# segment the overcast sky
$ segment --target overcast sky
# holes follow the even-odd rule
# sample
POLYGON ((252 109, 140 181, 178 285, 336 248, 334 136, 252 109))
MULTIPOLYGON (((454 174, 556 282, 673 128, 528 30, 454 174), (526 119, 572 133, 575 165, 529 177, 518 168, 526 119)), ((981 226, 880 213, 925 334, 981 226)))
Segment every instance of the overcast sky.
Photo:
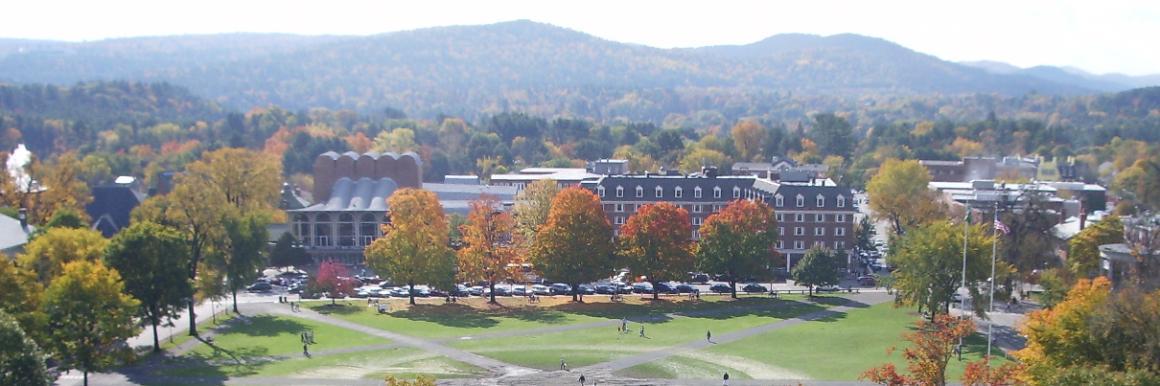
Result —
POLYGON ((528 19, 566 27, 611 40, 665 48, 750 43, 778 33, 807 33, 827 35, 847 32, 880 37, 947 60, 997 60, 1023 67, 1038 65, 1074 66, 1097 73, 1116 72, 1136 74, 1160 73, 1160 1, 1101 0, 1029 1, 1017 0, 915 1, 642 1, 622 0, 550 1, 546 0, 476 1, 424 0, 407 1, 269 0, 9 0, 0 5, 0 37, 87 41, 118 37, 239 32, 277 32, 303 34, 364 35, 445 25, 482 24, 519 19, 528 19))

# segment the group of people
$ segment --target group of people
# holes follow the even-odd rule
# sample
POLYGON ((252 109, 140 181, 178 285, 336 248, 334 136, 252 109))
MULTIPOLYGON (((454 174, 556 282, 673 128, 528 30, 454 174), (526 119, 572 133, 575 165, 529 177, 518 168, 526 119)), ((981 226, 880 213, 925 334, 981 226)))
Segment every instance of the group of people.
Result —
POLYGON ((529 293, 527 296, 529 303, 540 303, 540 296, 533 293, 529 293))

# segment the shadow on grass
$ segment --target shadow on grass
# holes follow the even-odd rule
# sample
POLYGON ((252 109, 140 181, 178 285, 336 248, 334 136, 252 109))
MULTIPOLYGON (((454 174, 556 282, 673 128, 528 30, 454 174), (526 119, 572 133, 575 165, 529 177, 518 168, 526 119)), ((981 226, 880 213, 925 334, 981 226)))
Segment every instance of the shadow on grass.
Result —
POLYGON ((205 357, 193 356, 182 356, 178 357, 167 357, 130 367, 120 369, 118 372, 125 376, 132 384, 149 385, 224 385, 231 375, 226 373, 222 366, 205 357))
MULTIPOLYGON (((309 326, 297 321, 285 318, 280 318, 268 315, 259 315, 243 319, 238 318, 231 320, 230 327, 224 332, 232 334, 242 334, 252 336, 260 336, 269 337, 276 336, 283 333, 297 333, 310 328, 309 326)), ((205 342, 209 345, 217 349, 211 342, 205 342)))
POLYGON ((409 309, 392 312, 391 316, 410 320, 431 322, 450 327, 465 328, 486 328, 496 326, 499 322, 486 312, 482 312, 467 305, 453 304, 445 304, 435 305, 419 304, 410 307, 409 309))
POLYGON ((309 306, 309 308, 321 314, 326 315, 334 314, 341 315, 346 315, 355 314, 363 311, 367 307, 358 306, 346 303, 337 303, 333 304, 327 303, 326 304, 309 306))

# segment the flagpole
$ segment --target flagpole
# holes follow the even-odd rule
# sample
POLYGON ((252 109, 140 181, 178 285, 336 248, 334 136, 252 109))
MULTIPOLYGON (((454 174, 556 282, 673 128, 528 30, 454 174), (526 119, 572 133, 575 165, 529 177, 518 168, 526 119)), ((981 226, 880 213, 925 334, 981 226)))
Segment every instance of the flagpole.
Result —
POLYGON ((999 208, 998 202, 996 202, 994 208, 993 236, 992 261, 991 268, 990 303, 988 307, 988 323, 987 346, 987 351, 985 355, 985 358, 989 359, 991 353, 993 321, 990 317, 990 313, 993 312, 993 307, 995 283, 995 270, 998 240, 999 208))
MULTIPOLYGON (((966 271, 967 259, 968 235, 971 215, 971 211, 969 201, 966 206, 966 215, 963 222, 963 254, 962 277, 961 287, 966 291, 966 271)), ((965 309, 965 295, 960 295, 960 318, 964 317, 965 309)), ((963 343, 963 338, 960 336, 959 343, 959 359, 961 362, 961 358, 963 343)))

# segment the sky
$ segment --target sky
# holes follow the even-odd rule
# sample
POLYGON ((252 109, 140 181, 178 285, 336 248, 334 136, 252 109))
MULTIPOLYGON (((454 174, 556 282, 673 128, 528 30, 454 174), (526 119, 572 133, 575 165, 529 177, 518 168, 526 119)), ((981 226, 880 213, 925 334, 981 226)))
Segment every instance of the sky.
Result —
POLYGON ((13 0, 0 5, 0 37, 78 41, 89 41, 122 37, 245 32, 272 32, 311 35, 368 35, 438 26, 481 24, 526 19, 569 28, 610 40, 662 48, 751 43, 779 33, 806 33, 824 35, 853 33, 883 38, 915 50, 953 61, 995 60, 1025 67, 1040 65, 1071 66, 1095 73, 1160 74, 1160 1, 1102 0, 1075 1, 1007 0, 932 1, 928 0, 848 1, 824 0, 763 1, 737 0, 695 1, 609 0, 563 1, 533 0, 472 1, 432 0, 405 1, 367 0, 102 0, 13 0))

